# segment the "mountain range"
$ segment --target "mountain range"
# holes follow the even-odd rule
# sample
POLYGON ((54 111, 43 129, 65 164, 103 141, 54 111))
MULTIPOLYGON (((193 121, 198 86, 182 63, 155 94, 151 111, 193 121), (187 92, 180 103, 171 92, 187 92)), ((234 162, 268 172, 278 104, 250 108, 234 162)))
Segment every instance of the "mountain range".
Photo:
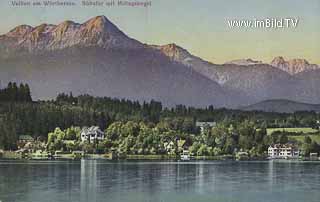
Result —
POLYGON ((0 36, 0 79, 3 85, 10 81, 27 82, 33 90, 32 94, 34 99, 51 99, 61 92, 67 92, 71 91, 75 94, 90 94, 98 96, 106 96, 140 100, 140 101, 153 99, 161 101, 167 106, 173 106, 177 104, 200 107, 211 105, 218 107, 226 107, 235 108, 256 103, 264 100, 277 99, 284 99, 315 104, 320 102, 320 69, 318 65, 309 64, 306 60, 300 59, 285 61, 283 57, 277 57, 269 64, 250 59, 236 60, 222 64, 211 63, 191 54, 185 49, 173 43, 161 46, 145 44, 128 36, 104 16, 97 16, 81 24, 70 21, 65 21, 58 25, 44 24, 34 27, 27 25, 21 25, 0 36))

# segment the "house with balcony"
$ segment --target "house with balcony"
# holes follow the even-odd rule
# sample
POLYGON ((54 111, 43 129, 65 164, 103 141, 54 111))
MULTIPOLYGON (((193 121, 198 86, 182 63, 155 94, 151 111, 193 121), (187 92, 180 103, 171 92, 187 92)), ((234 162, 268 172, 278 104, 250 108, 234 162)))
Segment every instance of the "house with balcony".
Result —
POLYGON ((98 126, 93 126, 88 128, 87 127, 83 128, 80 134, 81 140, 83 142, 87 141, 91 143, 97 141, 101 141, 105 139, 105 135, 103 131, 102 132, 98 126))
POLYGON ((300 154, 299 148, 292 144, 273 144, 275 145, 270 145, 268 149, 268 157, 271 159, 283 159, 294 158, 298 158, 300 154))

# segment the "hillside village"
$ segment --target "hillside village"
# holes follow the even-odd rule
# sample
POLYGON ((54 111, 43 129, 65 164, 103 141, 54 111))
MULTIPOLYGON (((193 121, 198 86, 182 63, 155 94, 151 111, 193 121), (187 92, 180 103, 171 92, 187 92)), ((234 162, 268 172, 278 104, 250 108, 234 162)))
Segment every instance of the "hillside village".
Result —
MULTIPOLYGON (((215 147, 210 154, 201 146, 195 149, 197 143, 193 143, 187 138, 183 138, 176 136, 167 137, 160 141, 155 145, 153 142, 151 148, 135 148, 136 145, 130 145, 133 147, 128 147, 130 138, 121 143, 116 147, 112 140, 113 131, 108 130, 104 132, 97 126, 89 127, 72 127, 63 131, 57 127, 54 132, 48 134, 48 141, 40 137, 34 138, 28 135, 20 135, 17 144, 18 150, 10 152, 6 152, 2 151, 2 157, 11 158, 41 160, 56 159, 79 159, 83 158, 102 159, 148 159, 180 159, 180 156, 187 155, 195 159, 210 159, 210 156, 222 157, 223 152, 219 153, 215 147)), ((224 158, 242 160, 257 159, 292 159, 315 160, 320 160, 318 157, 318 150, 306 151, 306 148, 299 143, 287 140, 281 140, 282 143, 269 144, 267 151, 258 155, 251 150, 245 150, 234 148, 234 150, 229 156, 225 154, 224 158)), ((205 135, 210 130, 215 130, 217 126, 217 122, 195 122, 201 135, 205 135)), ((305 138, 305 142, 312 144, 312 139, 305 138)))
MULTIPOLYGON (((102 148, 107 138, 104 132, 97 126, 93 126, 89 127, 85 127, 81 129, 78 127, 72 127, 65 132, 58 128, 56 128, 54 132, 49 134, 48 142, 40 138, 35 139, 28 135, 23 135, 19 136, 19 140, 17 142, 18 150, 14 151, 16 154, 16 158, 39 159, 76 159, 85 157, 85 153, 87 157, 92 156, 91 154, 97 158, 113 159, 114 158, 125 158, 125 156, 121 156, 122 151, 115 148, 102 148)), ((161 151, 157 151, 153 148, 148 152, 152 155, 159 154, 166 156, 173 159, 177 158, 179 154, 186 150, 189 150, 190 145, 188 145, 186 140, 177 138, 167 138, 163 141, 163 145, 158 145, 161 149, 161 151)), ((214 122, 196 122, 202 132, 206 129, 211 128, 217 123, 214 122)), ((147 153, 138 151, 138 153, 132 153, 142 155, 147 153)))
POLYGON ((320 151, 319 113, 313 112, 277 113, 272 112, 246 111, 227 109, 216 109, 212 106, 205 108, 197 108, 178 105, 174 108, 163 107, 161 102, 153 101, 141 103, 137 101, 122 100, 105 97, 94 97, 87 95, 74 96, 70 94, 59 94, 55 100, 49 101, 32 101, 29 87, 25 84, 10 83, 7 88, 0 91, 0 151, 2 158, 55 159, 103 158, 112 159, 179 159, 181 155, 192 157, 196 159, 242 159, 313 158, 318 158, 320 151))

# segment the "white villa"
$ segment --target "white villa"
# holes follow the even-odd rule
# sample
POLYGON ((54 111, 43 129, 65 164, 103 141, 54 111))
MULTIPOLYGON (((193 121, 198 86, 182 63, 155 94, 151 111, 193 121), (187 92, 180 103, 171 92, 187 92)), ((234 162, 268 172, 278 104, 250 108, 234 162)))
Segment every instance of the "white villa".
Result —
POLYGON ((196 127, 200 127, 201 133, 203 133, 206 128, 212 128, 216 126, 216 122, 196 122, 196 127))
POLYGON ((96 140, 98 140, 99 141, 104 140, 105 136, 103 130, 102 132, 98 126, 93 126, 89 128, 83 128, 80 135, 81 135, 81 138, 82 142, 87 141, 92 142, 96 140))
POLYGON ((269 158, 274 159, 279 159, 294 158, 298 158, 300 153, 297 147, 296 147, 292 144, 276 144, 274 145, 270 145, 268 149, 268 154, 269 158))

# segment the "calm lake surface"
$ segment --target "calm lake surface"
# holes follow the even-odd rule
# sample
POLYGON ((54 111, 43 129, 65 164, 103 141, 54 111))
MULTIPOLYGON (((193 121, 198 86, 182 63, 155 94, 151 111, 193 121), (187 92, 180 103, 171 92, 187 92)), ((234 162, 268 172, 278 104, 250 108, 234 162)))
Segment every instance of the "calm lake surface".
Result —
POLYGON ((5 202, 89 202, 103 201, 118 202, 165 202, 169 201, 180 202, 270 202, 320 202, 320 162, 292 162, 288 161, 280 162, 271 161, 259 162, 209 161, 185 162, 171 162, 133 161, 115 162, 94 160, 76 161, 0 161, 0 201, 5 202))

